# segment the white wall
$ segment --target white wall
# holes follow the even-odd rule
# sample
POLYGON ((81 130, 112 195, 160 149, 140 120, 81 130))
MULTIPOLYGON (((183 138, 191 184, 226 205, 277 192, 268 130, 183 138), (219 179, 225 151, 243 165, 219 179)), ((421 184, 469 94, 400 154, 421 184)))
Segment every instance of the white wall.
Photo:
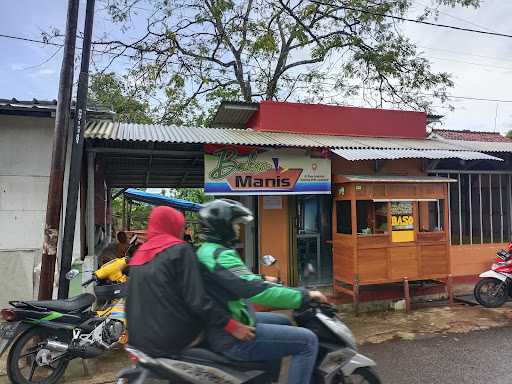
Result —
MULTIPOLYGON (((36 279, 34 269, 40 262, 48 189, 54 119, 49 118, 13 116, 0 116, 0 307, 4 306, 8 300, 19 299, 33 298, 36 279)), ((74 258, 79 257, 79 225, 76 226, 74 258)))

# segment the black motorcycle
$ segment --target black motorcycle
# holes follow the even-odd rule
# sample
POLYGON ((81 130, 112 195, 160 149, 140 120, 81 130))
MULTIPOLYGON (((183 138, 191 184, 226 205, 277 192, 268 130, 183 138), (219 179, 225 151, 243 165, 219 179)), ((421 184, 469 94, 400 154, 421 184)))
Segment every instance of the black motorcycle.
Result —
MULTIPOLYGON (((132 347, 125 348, 136 363, 135 367, 123 370, 118 377, 118 384, 140 384, 155 380, 168 383, 201 384, 213 383, 226 384, 269 384, 279 376, 279 372, 273 372, 268 363, 260 362, 246 362, 234 361, 205 348, 197 347, 188 349, 173 358, 152 358, 132 347)), ((297 325, 312 330, 319 338, 319 352, 314 373, 314 383, 321 384, 349 384, 353 383, 380 384, 381 382, 373 368, 376 364, 370 359, 358 353, 354 336, 347 326, 340 320, 336 308, 330 305, 312 302, 305 307, 294 312, 294 318, 297 325)))
MULTIPOLYGON (((1 316, 6 322, 0 325, 0 358, 11 346, 7 359, 7 374, 13 384, 54 384, 63 376, 70 360, 77 358, 93 358, 116 346, 125 332, 124 313, 118 309, 127 293, 127 283, 118 282, 107 273, 101 274, 102 270, 112 270, 114 275, 120 275, 116 265, 126 265, 125 259, 116 259, 94 272, 93 277, 82 284, 83 287, 93 283, 95 295, 86 292, 71 299, 39 301, 10 301, 11 308, 1 309, 1 316)), ((137 245, 135 237, 130 243, 125 257, 130 256, 137 245)), ((78 271, 72 270, 65 276, 70 280, 78 275, 78 271)))

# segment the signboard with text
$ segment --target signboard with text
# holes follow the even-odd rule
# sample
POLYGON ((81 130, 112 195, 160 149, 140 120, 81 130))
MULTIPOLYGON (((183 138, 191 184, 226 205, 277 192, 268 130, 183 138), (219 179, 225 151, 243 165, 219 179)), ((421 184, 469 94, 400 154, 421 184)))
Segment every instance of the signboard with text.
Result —
POLYGON ((414 241, 414 224, 413 207, 413 203, 409 201, 397 201, 395 202, 391 202, 391 213, 392 235, 392 242, 410 242, 414 241))
POLYGON ((297 149, 274 149, 251 147, 205 145, 205 193, 211 195, 263 195, 312 194, 331 194, 331 167, 330 160, 324 153, 317 151, 297 149))

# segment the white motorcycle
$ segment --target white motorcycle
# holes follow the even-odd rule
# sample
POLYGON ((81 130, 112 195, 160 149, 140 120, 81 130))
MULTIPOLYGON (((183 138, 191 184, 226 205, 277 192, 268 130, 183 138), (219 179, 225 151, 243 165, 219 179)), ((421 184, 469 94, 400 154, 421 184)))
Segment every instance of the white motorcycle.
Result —
POLYGON ((510 250, 512 243, 509 246, 509 251, 501 250, 496 253, 496 258, 490 270, 486 271, 478 276, 481 278, 475 286, 474 291, 474 296, 478 303, 487 308, 495 308, 500 307, 508 300, 509 296, 512 296, 512 257, 510 250))

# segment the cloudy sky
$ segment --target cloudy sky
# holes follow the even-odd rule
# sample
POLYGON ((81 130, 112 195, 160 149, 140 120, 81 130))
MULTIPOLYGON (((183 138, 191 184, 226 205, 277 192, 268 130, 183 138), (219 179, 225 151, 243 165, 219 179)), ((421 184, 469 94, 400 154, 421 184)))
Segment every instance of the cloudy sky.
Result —
MULTIPOLYGON (((433 70, 452 72, 456 86, 449 93, 454 96, 449 102, 456 108, 453 112, 438 104, 437 112, 444 115, 443 128, 506 132, 512 128, 512 43, 512 38, 497 37, 420 25, 406 22, 402 27, 406 34, 414 40, 427 57, 431 59, 433 70), (487 100, 470 100, 474 98, 487 100)), ((33 43, 0 38, 0 98, 37 99, 53 99, 57 97, 59 73, 63 53, 59 48, 33 43)), ((14 2, 0 1, 0 34, 5 34, 40 39, 42 31, 47 31, 54 27, 64 30, 67 0, 18 0, 14 2)), ((480 9, 442 8, 437 23, 508 34, 512 34, 510 19, 512 12, 512 0, 483 0, 480 9)), ((95 34, 98 39, 104 32, 113 32, 117 30, 99 11, 95 21, 95 34)), ((411 14, 429 4, 431 0, 413 0, 414 5, 411 14)), ((81 0, 81 26, 86 2, 81 0)), ((349 103, 364 106, 363 101, 355 99, 349 103)), ((124 65, 121 61, 114 69, 121 71, 124 65)))

